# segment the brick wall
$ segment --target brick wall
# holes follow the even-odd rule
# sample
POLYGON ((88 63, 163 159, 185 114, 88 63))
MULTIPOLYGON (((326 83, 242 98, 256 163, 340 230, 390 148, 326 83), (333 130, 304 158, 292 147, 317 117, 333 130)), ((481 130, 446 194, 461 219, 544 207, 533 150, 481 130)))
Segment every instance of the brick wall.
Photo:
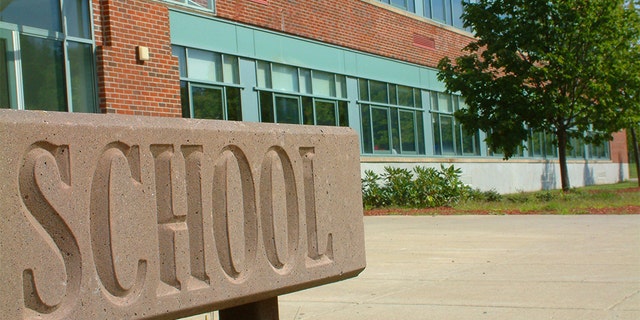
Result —
POLYGON ((613 136, 614 139, 610 142, 610 153, 612 162, 617 163, 628 163, 629 161, 628 157, 627 144, 626 131, 619 131, 621 132, 614 133, 613 136))
POLYGON ((373 0, 325 0, 321 1, 281 0, 217 0, 216 5, 217 15, 222 18, 240 22, 358 50, 431 67, 435 67, 440 59, 445 56, 454 57, 460 55, 460 49, 472 40, 469 35, 445 29, 416 16, 411 16, 399 10, 384 10, 373 0))
POLYGON ((155 2, 122 0, 93 0, 97 64, 97 71, 99 87, 100 108, 102 112, 140 115, 181 117, 178 61, 171 53, 168 10, 166 6, 155 2), (145 46, 149 48, 150 60, 143 62, 137 60, 136 47, 145 46))

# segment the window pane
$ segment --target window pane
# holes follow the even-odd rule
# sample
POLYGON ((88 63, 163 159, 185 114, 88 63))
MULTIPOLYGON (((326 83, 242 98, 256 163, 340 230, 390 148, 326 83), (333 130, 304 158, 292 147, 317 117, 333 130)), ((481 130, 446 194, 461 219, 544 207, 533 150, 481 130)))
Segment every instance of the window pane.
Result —
POLYGON ((307 69, 301 69, 299 70, 300 76, 299 75, 300 81, 300 93, 312 94, 311 71, 307 69))
POLYGON ((399 8, 404 9, 406 10, 407 8, 406 4, 406 0, 390 0, 390 4, 394 6, 399 8))
POLYGON ((431 1, 432 0, 424 0, 423 2, 424 12, 424 16, 428 18, 432 18, 431 1))
POLYGON ((388 103, 388 101, 387 84, 382 82, 374 81, 370 80, 372 81, 369 81, 370 91, 370 101, 381 103, 388 103))
POLYGON ((435 113, 433 114, 432 115, 433 128, 434 142, 434 154, 439 155, 443 154, 442 153, 442 141, 440 131, 440 119, 439 114, 435 113))
POLYGON ((440 118, 441 133, 442 135, 441 140, 442 138, 442 154, 455 154, 454 141, 454 124, 453 117, 449 116, 441 115, 440 118))
POLYGON ((389 96, 388 103, 391 104, 396 105, 398 104, 397 99, 397 86, 392 84, 388 84, 388 90, 389 96))
POLYGON ((452 0, 452 11, 453 25, 458 28, 463 28, 463 22, 461 18, 461 16, 463 12, 463 8, 462 1, 464 0, 452 0))
POLYGON ((191 89, 194 118, 205 119, 215 119, 222 120, 224 119, 223 110, 223 97, 221 88, 217 88, 203 87, 192 85, 191 89))
POLYGON ((389 126, 388 109, 371 108, 372 119, 374 139, 374 151, 379 152, 390 151, 389 140, 389 126))
POLYGON ((264 122, 268 122, 272 123, 275 122, 273 108, 273 97, 272 93, 261 91, 260 94, 260 99, 261 121, 264 122))
POLYGON ((194 79, 222 82, 222 63, 220 55, 212 52, 194 49, 188 49, 188 77, 194 79))
MULTIPOLYGON (((187 3, 190 5, 199 7, 207 9, 213 9, 212 0, 187 0, 187 3)), ((178 0, 179 2, 183 2, 185 0, 178 0)))
POLYGON ((180 84, 181 105, 182 109, 182 117, 185 118, 191 118, 190 103, 189 95, 188 90, 188 85, 186 81, 181 81, 180 84))
POLYGON ((414 106, 417 108, 421 108, 422 110, 422 103, 421 90, 417 89, 413 89, 414 99, 414 106))
POLYGON ((5 39, 0 38, 0 109, 5 108, 11 108, 11 101, 9 93, 10 92, 9 81, 9 73, 8 66, 9 62, 8 60, 7 53, 8 47, 5 39))
POLYGON ((349 126, 348 110, 348 106, 347 102, 343 101, 339 101, 338 103, 339 115, 339 126, 349 126))
POLYGON ((64 0, 64 15, 66 20, 67 30, 67 35, 77 37, 88 39, 91 39, 90 20, 90 16, 89 1, 83 0, 64 0))
POLYGON ((276 64, 272 64, 272 81, 273 89, 298 92, 298 77, 297 68, 290 66, 276 64))
POLYGON ((437 93, 438 99, 438 109, 439 111, 453 113, 453 107, 451 101, 451 96, 447 94, 441 93, 437 93))
POLYGON ((423 121, 423 117, 424 113, 422 112, 416 112, 416 116, 417 120, 416 122, 417 126, 417 135, 418 153, 421 154, 425 154, 425 148, 424 134, 423 121))
POLYGON ((4 0, 0 2, 0 21, 44 29, 58 32, 62 32, 61 25, 61 18, 59 0, 16 0, 12 1, 4 0))
POLYGON ((179 61, 179 65, 180 77, 187 77, 187 66, 186 59, 185 50, 183 47, 177 46, 173 46, 172 49, 172 55, 177 57, 179 61))
POLYGON ((239 84, 240 80, 239 79, 239 75, 238 58, 234 56, 229 56, 225 55, 223 58, 223 82, 228 83, 235 84, 239 84))
POLYGON ((63 111, 67 110, 66 103, 65 74, 62 42, 22 35, 20 37, 22 56, 22 68, 24 97, 25 109, 34 110, 63 111))
POLYGON ((369 98, 368 81, 363 79, 359 79, 359 94, 360 100, 370 101, 369 98))
POLYGON ((257 65, 257 86, 263 88, 271 88, 271 81, 270 64, 265 62, 258 62, 257 65))
POLYGON ((392 107, 389 111, 391 120, 391 145, 390 147, 393 154, 397 154, 401 153, 400 138, 400 132, 399 125, 400 127, 398 116, 398 109, 392 107))
POLYGON ((317 100, 315 104, 316 110, 316 124, 319 125, 336 126, 336 103, 329 101, 319 101, 317 100))
POLYGON ((347 94, 346 93, 346 77, 341 75, 336 75, 336 93, 338 98, 346 98, 347 94))
POLYGON ((326 96, 330 96, 335 97, 335 80, 333 74, 319 71, 313 71, 313 94, 316 95, 326 96))
POLYGON ((556 157, 557 155, 557 149, 553 141, 554 137, 553 134, 547 133, 544 134, 545 140, 545 144, 544 142, 545 148, 545 156, 550 157, 556 157))
POLYGON ((299 102, 298 98, 281 96, 275 96, 276 110, 276 122, 280 123, 301 124, 300 117, 299 102))
POLYGON ((95 87, 93 74, 93 50, 91 45, 73 42, 69 41, 67 50, 69 58, 70 77, 73 112, 96 112, 95 99, 95 87))
POLYGON ((227 120, 240 121, 242 120, 241 97, 241 92, 240 88, 230 87, 226 87, 227 107, 227 120))
POLYGON ((416 150, 415 124, 414 112, 400 111, 400 126, 402 142, 402 152, 415 152, 416 150))
POLYGON ((446 15, 445 2, 448 0, 432 0, 432 19, 441 21, 442 22, 447 22, 446 15))
POLYGON ((461 154, 467 155, 471 155, 475 154, 475 145, 474 143, 475 137, 474 135, 470 135, 466 133, 460 124, 456 123, 456 126, 460 129, 456 132, 458 132, 461 138, 461 148, 459 148, 458 153, 461 154))
POLYGON ((368 105, 364 105, 361 107, 362 129, 362 137, 363 153, 373 153, 373 145, 371 137, 372 137, 372 129, 370 112, 370 108, 368 105))
POLYGON ((434 92, 430 92, 431 108, 431 110, 435 111, 439 111, 440 109, 438 103, 438 93, 434 92))
POLYGON ((409 106, 413 107, 414 106, 413 95, 413 89, 409 87, 403 86, 398 86, 398 104, 404 106, 409 106))
POLYGON ((539 132, 534 132, 531 134, 531 138, 529 142, 529 155, 532 156, 537 157, 541 157, 542 155, 542 142, 541 133, 539 132))
POLYGON ((303 119, 303 124, 309 125, 313 125, 315 124, 314 111, 314 107, 313 98, 309 97, 302 97, 303 119))

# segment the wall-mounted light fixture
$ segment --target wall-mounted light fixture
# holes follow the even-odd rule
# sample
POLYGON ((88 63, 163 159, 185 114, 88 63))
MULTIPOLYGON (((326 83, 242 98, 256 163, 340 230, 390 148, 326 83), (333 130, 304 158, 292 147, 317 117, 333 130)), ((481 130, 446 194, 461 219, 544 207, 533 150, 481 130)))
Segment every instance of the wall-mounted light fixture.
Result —
POLYGON ((146 61, 150 60, 149 49, 148 47, 144 46, 138 46, 137 49, 137 57, 139 61, 146 61))

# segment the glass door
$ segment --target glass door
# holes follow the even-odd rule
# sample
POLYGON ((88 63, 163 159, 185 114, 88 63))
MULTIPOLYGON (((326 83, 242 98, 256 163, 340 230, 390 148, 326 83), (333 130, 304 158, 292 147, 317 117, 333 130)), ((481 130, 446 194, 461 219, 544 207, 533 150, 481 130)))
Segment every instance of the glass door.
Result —
POLYGON ((17 100, 16 73, 15 62, 16 60, 14 46, 13 32, 8 30, 0 29, 0 109, 12 108, 17 109, 17 100))

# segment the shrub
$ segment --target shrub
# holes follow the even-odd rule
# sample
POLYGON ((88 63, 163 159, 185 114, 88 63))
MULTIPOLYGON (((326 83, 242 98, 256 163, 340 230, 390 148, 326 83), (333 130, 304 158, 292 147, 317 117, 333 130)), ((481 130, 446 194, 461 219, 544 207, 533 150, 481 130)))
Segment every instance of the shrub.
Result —
POLYGON ((535 193, 535 198, 540 201, 544 202, 548 202, 554 199, 555 197, 555 196, 552 192, 548 191, 542 191, 544 192, 539 192, 535 193))
POLYGON ((362 180, 363 202, 365 207, 379 207, 390 206, 419 208, 424 207, 435 207, 452 205, 471 196, 473 190, 460 180, 461 170, 452 166, 447 167, 441 165, 440 170, 417 166, 411 171, 403 168, 385 167, 383 173, 379 175, 369 170, 365 171, 365 176, 362 180))
POLYGON ((502 195, 497 192, 496 189, 492 189, 487 191, 482 192, 482 200, 489 202, 497 202, 501 200, 502 200, 502 195))

